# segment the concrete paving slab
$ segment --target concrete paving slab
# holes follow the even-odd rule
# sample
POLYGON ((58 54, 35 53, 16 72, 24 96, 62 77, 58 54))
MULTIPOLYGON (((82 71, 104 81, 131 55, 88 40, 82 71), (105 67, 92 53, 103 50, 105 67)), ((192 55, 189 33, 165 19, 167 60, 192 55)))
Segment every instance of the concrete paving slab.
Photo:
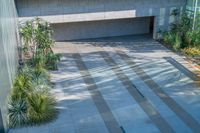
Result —
POLYGON ((166 93, 162 90, 162 86, 161 88, 154 80, 152 80, 150 76, 145 73, 143 69, 139 66, 132 60, 131 59, 127 54, 122 52, 123 53, 119 53, 120 57, 125 60, 126 60, 126 63, 133 66, 134 67, 131 67, 133 71, 137 73, 137 74, 154 92, 155 93, 173 110, 176 114, 178 116, 190 127, 192 131, 197 133, 198 132, 200 131, 200 126, 198 121, 194 118, 186 111, 173 99, 166 93))
MULTIPOLYGON (((132 115, 133 113, 130 113, 136 110, 132 108, 133 101, 129 101, 132 100, 130 95, 129 94, 126 90, 123 84, 121 83, 122 81, 117 78, 115 72, 114 74, 111 70, 107 70, 101 73, 97 71, 96 72, 92 71, 91 73, 98 86, 106 100, 112 109, 112 110, 119 122, 123 126, 126 122, 126 124, 132 122, 132 130, 133 132, 135 128, 134 123, 139 123, 144 124, 143 128, 147 128, 152 125, 152 132, 153 132, 158 129, 155 128, 153 123, 147 123, 146 125, 146 121, 150 121, 147 117, 146 115, 135 114, 136 112, 134 114, 136 115, 132 115), (123 117, 125 113, 129 117, 123 117), (107 80, 105 82, 105 79, 110 79, 109 81, 107 80), (125 97, 122 100, 121 97, 125 97), (146 118, 141 118, 145 116, 146 116, 146 118), (134 120, 136 119, 137 121, 134 120)), ((109 68, 109 67, 102 57, 98 54, 94 54, 86 55, 82 54, 83 58, 83 59, 89 70, 93 70, 100 67, 103 68, 109 68), (91 59, 95 60, 95 62, 91 64, 92 63, 89 63, 91 59)), ((139 112, 143 112, 140 107, 139 107, 137 102, 134 103, 137 105, 138 111, 139 112)), ((87 48, 87 50, 85 49, 81 49, 80 51, 92 51, 92 49, 87 48)), ((126 128, 123 129, 126 131, 126 128)))
MULTIPOLYGON (((120 56, 117 55, 117 51, 116 53, 110 53, 110 55, 118 64, 123 71, 129 78, 132 82, 149 101, 158 111, 173 128, 177 133, 188 133, 192 132, 176 115, 168 106, 164 104, 162 100, 157 96, 155 94, 140 78, 130 67, 130 65, 127 65, 124 60, 121 59, 120 56), (183 128, 178 128, 181 127, 183 128)), ((113 51, 112 47, 106 48, 109 49, 112 51, 113 51)))

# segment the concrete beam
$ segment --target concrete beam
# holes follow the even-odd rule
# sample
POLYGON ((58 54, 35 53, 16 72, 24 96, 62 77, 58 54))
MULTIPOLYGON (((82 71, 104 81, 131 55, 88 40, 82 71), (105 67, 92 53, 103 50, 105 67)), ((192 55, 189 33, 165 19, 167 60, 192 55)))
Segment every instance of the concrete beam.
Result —
POLYGON ((121 19, 130 18, 135 18, 136 16, 136 11, 134 10, 125 10, 123 11, 116 11, 104 12, 86 13, 73 14, 57 15, 43 16, 25 17, 19 17, 20 22, 21 21, 24 21, 32 19, 35 17, 39 17, 53 24, 58 23, 63 23, 80 22, 94 21, 103 20, 121 19))

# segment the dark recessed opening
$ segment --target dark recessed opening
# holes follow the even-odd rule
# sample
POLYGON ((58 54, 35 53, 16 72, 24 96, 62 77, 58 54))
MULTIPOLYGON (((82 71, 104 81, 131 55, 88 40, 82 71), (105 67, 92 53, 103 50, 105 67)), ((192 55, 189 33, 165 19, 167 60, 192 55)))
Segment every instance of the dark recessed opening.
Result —
POLYGON ((2 117, 1 110, 0 111, 0 133, 5 133, 5 130, 4 129, 2 117))
POLYGON ((156 17, 153 16, 151 17, 150 18, 150 28, 149 26, 150 30, 149 30, 151 34, 153 34, 154 28, 154 18, 156 17))

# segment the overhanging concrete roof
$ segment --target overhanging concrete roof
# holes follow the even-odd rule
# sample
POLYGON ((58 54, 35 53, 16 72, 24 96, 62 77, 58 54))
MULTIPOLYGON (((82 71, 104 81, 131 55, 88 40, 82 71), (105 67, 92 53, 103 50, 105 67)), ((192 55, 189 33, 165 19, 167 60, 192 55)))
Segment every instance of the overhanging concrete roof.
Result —
POLYGON ((102 20, 119 19, 128 18, 132 18, 136 17, 136 11, 134 10, 124 10, 122 11, 117 11, 101 12, 89 13, 71 14, 58 15, 40 16, 23 17, 19 17, 20 22, 21 21, 24 21, 32 19, 35 17, 38 17, 43 19, 51 23, 67 23, 76 22, 93 21, 102 20))

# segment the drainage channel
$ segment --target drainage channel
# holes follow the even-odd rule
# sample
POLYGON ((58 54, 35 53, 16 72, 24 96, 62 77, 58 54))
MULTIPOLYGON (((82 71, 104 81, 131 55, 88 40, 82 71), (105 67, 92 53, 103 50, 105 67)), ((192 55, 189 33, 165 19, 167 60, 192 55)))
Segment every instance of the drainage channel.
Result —
POLYGON ((200 81, 200 78, 195 74, 186 68, 181 64, 174 59, 175 58, 169 57, 164 57, 164 59, 176 68, 181 72, 183 73, 188 77, 194 81, 200 81))
MULTIPOLYGON (((130 67, 145 83, 158 97, 160 97, 165 104, 189 127, 195 133, 199 133, 200 129, 200 125, 198 121, 195 119, 187 112, 173 99, 165 92, 162 89, 146 72, 131 59, 131 57, 124 52, 122 51, 117 51, 117 53, 130 67)), ((171 61, 170 61, 171 63, 173 62, 171 61)))
POLYGON ((133 85, 131 80, 125 75, 123 71, 107 52, 98 52, 103 58, 110 67, 110 68, 115 74, 121 82, 123 85, 131 95, 137 102, 144 111, 152 121, 158 128, 162 133, 175 133, 175 131, 173 129, 160 114, 154 107, 144 96, 136 87, 137 86, 133 85))
POLYGON ((137 87, 133 84, 133 87, 137 89, 136 90, 144 99, 145 96, 139 91, 137 87))

